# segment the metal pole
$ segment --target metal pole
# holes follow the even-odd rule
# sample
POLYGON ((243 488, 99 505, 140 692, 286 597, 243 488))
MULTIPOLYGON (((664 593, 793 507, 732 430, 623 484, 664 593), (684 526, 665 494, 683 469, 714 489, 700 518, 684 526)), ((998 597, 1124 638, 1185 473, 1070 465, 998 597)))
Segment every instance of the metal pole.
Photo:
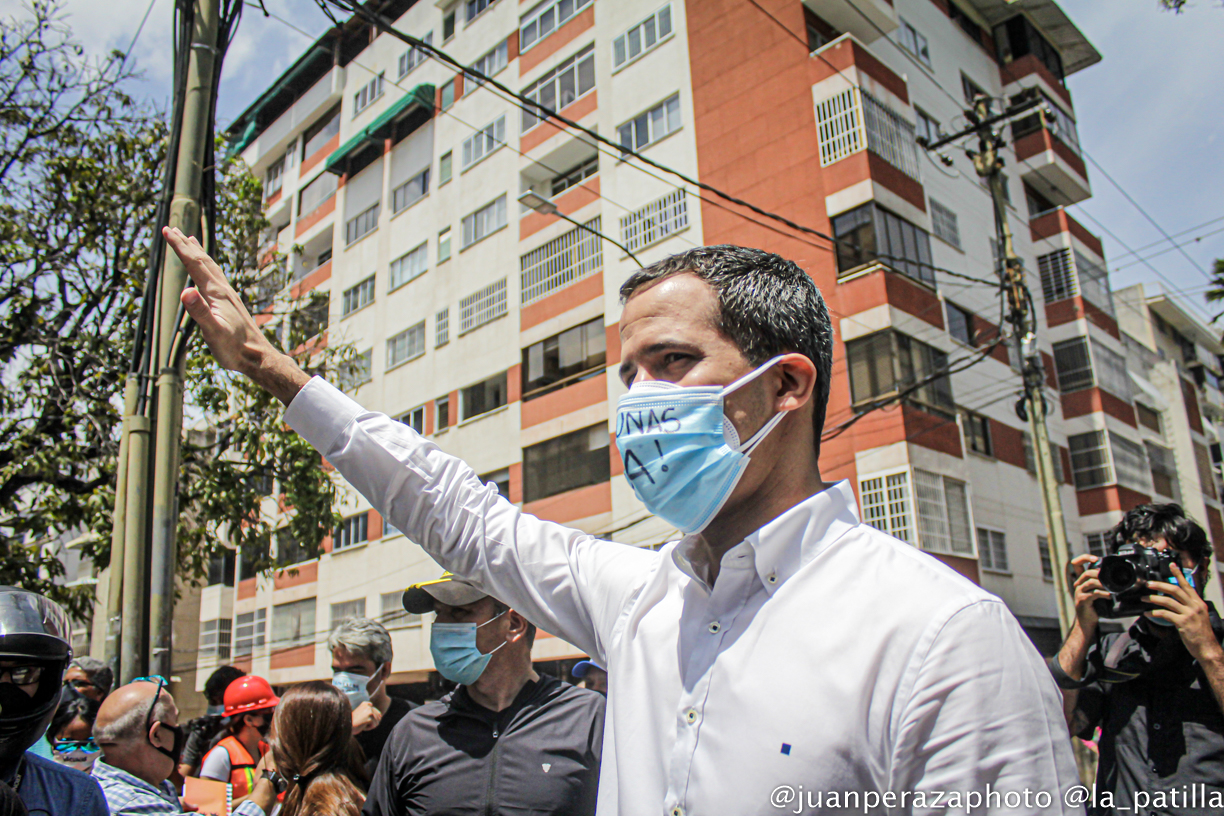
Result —
POLYGON ((128 453, 126 489, 126 520, 124 532, 123 593, 121 628, 120 677, 124 683, 145 674, 145 592, 147 571, 145 557, 146 543, 146 516, 148 492, 148 446, 150 423, 147 417, 129 414, 124 421, 124 434, 128 439, 128 453))
POLYGON ((637 257, 626 247, 609 236, 593 229, 582 223, 558 211, 554 211, 552 214, 590 233, 598 238, 606 240, 624 252, 641 268, 643 265, 637 257))
POLYGON ((122 645, 121 637, 123 577, 125 564, 125 542, 129 449, 129 423, 127 418, 135 414, 139 385, 139 374, 129 374, 124 384, 124 420, 122 428, 116 473, 116 482, 108 579, 107 603, 105 609, 105 638, 103 648, 103 660, 111 666, 116 677, 120 676, 119 656, 122 645))
MULTIPOLYGON (((177 318, 181 293, 187 278, 184 266, 175 252, 166 252, 163 267, 157 317, 157 395, 150 582, 150 634, 152 649, 150 664, 154 672, 169 677, 171 672, 171 646, 175 585, 178 474, 182 424, 183 380, 174 360, 169 359, 179 327, 177 318)), ((219 0, 196 0, 183 108, 183 122, 177 150, 175 188, 169 215, 169 225, 200 238, 202 181, 207 144, 211 138, 212 88, 216 64, 219 21, 219 0)))

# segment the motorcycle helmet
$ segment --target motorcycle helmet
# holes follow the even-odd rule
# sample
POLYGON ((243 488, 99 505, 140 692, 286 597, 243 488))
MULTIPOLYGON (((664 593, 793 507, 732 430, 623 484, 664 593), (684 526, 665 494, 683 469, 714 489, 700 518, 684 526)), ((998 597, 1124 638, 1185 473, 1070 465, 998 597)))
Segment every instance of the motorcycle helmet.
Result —
POLYGON ((0 586, 0 666, 30 666, 42 668, 33 697, 13 682, 0 682, 0 764, 16 759, 42 736, 57 708, 61 697, 63 677, 72 656, 69 618, 60 606, 35 592, 10 586, 0 586))

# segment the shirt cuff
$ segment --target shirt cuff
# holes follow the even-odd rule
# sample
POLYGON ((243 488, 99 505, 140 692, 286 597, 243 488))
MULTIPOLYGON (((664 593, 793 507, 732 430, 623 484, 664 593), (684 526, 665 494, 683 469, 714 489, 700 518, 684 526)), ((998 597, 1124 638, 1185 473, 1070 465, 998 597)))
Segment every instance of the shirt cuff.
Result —
POLYGON ((321 453, 325 453, 344 429, 365 409, 358 403, 331 384, 316 376, 312 378, 296 395, 284 412, 284 421, 321 453))
POLYGON ((1071 691, 1080 689, 1088 685, 1091 681, 1087 671, 1083 680, 1076 680, 1066 673, 1059 661, 1057 655, 1047 659, 1047 664, 1052 675, 1056 683, 1060 689, 1071 691))
POLYGON ((236 807, 231 816, 268 816, 265 812, 259 805, 252 801, 248 800, 243 802, 236 807))

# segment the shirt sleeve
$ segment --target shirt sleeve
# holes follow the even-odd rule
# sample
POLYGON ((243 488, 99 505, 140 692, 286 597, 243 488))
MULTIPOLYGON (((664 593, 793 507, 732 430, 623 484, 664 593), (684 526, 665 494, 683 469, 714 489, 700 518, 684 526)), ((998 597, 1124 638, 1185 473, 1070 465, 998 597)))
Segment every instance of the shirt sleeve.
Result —
POLYGON ((484 484, 462 460, 447 454, 406 425, 364 408, 325 381, 315 377, 299 392, 285 412, 285 421, 310 442, 386 519, 445 568, 478 583, 486 592, 516 609, 536 625, 578 646, 597 659, 606 658, 604 638, 610 633, 621 610, 660 560, 656 552, 594 538, 588 534, 534 518, 503 498, 494 485, 484 484))
MULTIPOLYGON (((935 627, 917 646, 911 690, 904 700, 894 744, 892 791, 899 793, 959 792, 963 797, 981 797, 971 812, 989 814, 1082 814, 1082 807, 1065 805, 1064 793, 1079 783, 1062 712, 1062 699, 1045 663, 1002 602, 996 599, 972 602, 935 627), (991 792, 1023 794, 1024 790, 1032 793, 1026 802, 986 796, 991 792)), ((913 800, 900 813, 941 813, 948 810, 946 801, 941 806, 916 807, 913 800)))
POLYGON ((233 811, 232 816, 268 816, 262 808, 253 801, 248 799, 239 804, 233 811))
POLYGON ((200 769, 200 777, 229 783, 232 768, 228 752, 222 747, 218 746, 212 749, 205 757, 200 769))

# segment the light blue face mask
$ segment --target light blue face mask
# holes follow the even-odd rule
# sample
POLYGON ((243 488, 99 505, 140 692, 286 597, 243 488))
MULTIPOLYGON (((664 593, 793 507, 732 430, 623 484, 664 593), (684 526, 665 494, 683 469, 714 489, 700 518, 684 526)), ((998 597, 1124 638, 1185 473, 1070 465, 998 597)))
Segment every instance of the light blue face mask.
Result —
POLYGON ((724 410, 724 398, 768 370, 780 359, 779 355, 728 386, 682 386, 661 380, 636 383, 618 402, 616 437, 626 476, 637 496, 650 511, 686 534, 698 533, 708 525, 727 500, 749 463, 749 454, 788 413, 779 411, 743 444, 724 410))
POLYGON ((504 612, 479 625, 470 623, 432 623, 430 647, 435 667, 440 674, 447 679, 463 685, 471 685, 478 680, 496 651, 504 646, 505 641, 488 654, 481 653, 476 644, 477 629, 496 621, 504 612))
POLYGON ((368 676, 357 673, 339 671, 333 673, 332 685, 344 693, 350 702, 350 706, 354 710, 363 703, 370 700, 370 692, 368 687, 374 676, 378 675, 383 665, 379 664, 373 675, 368 676))

